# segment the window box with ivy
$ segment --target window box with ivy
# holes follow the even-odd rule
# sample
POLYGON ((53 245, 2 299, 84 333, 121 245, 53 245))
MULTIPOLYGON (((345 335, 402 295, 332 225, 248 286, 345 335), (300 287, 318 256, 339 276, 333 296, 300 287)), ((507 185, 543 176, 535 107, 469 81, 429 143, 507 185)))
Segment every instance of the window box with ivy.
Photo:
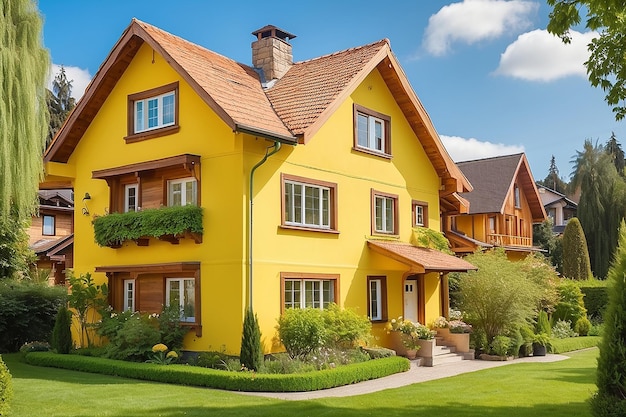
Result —
POLYGON ((202 221, 202 208, 191 205, 181 206, 163 207, 156 209, 148 209, 136 212, 114 213, 98 217, 93 220, 95 238, 97 245, 115 248, 120 248, 123 242, 131 240, 136 242, 140 246, 147 246, 150 238, 154 238, 167 241, 173 244, 178 244, 180 239, 185 238, 193 239, 197 243, 201 243, 203 230, 202 221))

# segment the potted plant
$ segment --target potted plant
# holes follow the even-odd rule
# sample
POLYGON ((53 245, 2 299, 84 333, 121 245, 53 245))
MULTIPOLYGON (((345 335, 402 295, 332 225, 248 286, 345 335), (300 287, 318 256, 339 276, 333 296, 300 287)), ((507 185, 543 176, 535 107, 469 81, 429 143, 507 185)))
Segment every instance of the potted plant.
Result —
POLYGON ((548 347, 550 346, 550 340, 549 336, 545 333, 538 333, 533 336, 533 340, 532 344, 533 350, 533 356, 545 356, 547 352, 548 347))

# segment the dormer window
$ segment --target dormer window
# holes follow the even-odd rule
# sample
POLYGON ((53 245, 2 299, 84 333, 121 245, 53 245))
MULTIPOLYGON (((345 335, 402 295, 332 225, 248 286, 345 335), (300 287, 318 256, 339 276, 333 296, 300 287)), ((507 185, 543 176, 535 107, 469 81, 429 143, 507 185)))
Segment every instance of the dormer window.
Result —
POLYGON ((125 139, 128 144, 133 142, 169 134, 176 133, 179 128, 178 122, 179 106, 179 93, 178 82, 170 84, 142 92, 133 94, 128 96, 128 135, 125 139))
POLYGON ((374 111, 355 104, 354 107, 354 120, 355 130, 354 149, 365 152, 387 157, 391 156, 390 135, 390 117, 374 111))

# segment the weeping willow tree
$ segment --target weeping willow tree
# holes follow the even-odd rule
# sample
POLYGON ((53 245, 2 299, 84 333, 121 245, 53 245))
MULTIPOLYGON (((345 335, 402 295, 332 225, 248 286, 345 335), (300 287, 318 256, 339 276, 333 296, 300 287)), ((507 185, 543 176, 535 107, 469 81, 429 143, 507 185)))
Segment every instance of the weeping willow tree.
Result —
POLYGON ((620 223, 624 218, 625 206, 626 185, 617 172, 610 155, 606 152, 604 146, 598 144, 594 146, 591 140, 585 140, 583 151, 577 151, 577 155, 573 161, 574 165, 573 176, 570 184, 575 189, 580 188, 581 194, 578 206, 577 215, 586 236, 591 264, 591 268, 595 276, 601 279, 605 278, 608 270, 610 261, 617 246, 620 223))
POLYGON ((20 219, 28 218, 35 212, 37 205, 37 192, 43 172, 42 165, 42 158, 48 127, 48 112, 46 104, 46 83, 50 66, 49 52, 42 46, 42 19, 35 2, 31 0, 1 0, 0 5, 0 196, 0 217, 14 216, 20 219))

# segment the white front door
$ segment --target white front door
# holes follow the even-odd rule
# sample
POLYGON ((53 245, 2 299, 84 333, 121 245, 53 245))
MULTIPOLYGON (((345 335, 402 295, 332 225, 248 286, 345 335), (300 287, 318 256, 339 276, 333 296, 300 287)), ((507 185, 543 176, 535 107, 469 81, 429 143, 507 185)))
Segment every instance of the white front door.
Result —
POLYGON ((418 322, 418 309, 417 284, 417 280, 411 279, 407 279, 404 283, 404 319, 409 320, 413 322, 418 322))

